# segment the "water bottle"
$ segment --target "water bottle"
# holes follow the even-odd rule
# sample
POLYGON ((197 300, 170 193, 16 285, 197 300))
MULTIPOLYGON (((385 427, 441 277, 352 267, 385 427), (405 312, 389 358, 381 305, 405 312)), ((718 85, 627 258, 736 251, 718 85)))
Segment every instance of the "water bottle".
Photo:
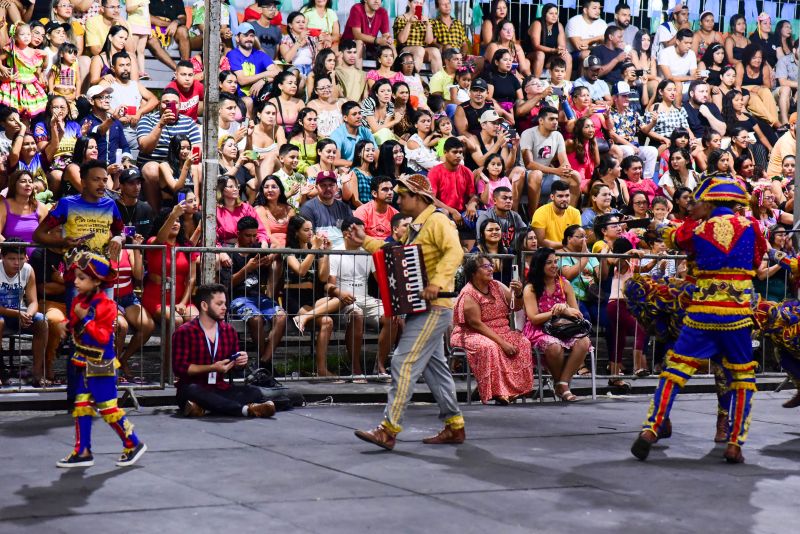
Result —
POLYGON ((561 106, 567 120, 573 120, 576 116, 574 111, 571 107, 567 98, 565 96, 561 102, 561 106))

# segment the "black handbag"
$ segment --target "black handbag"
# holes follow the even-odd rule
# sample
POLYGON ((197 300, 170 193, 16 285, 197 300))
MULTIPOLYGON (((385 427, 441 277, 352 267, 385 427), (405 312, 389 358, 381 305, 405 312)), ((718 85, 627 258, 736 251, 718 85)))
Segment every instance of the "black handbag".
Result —
POLYGON ((575 318, 563 316, 553 317, 544 324, 543 329, 545 333, 551 336, 564 341, 586 337, 590 336, 591 328, 591 323, 583 318, 575 318))

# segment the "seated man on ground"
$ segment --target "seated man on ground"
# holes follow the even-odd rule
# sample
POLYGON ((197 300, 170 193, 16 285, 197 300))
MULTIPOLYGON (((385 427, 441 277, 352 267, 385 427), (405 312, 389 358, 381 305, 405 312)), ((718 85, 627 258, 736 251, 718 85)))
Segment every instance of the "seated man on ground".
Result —
POLYGON ((260 388, 247 385, 231 385, 226 379, 226 375, 234 369, 244 369, 247 365, 247 353, 239 350, 238 335, 233 327, 223 320, 227 311, 225 287, 219 284, 205 284, 199 286, 192 300, 199 311, 199 316, 177 328, 172 337, 173 369, 176 377, 177 403, 180 410, 186 417, 199 417, 208 413, 238 417, 271 417, 275 412, 275 404, 265 400, 260 388))
MULTIPOLYGON (((251 253, 241 253, 232 248, 229 254, 231 262, 229 267, 220 269, 220 282, 229 292, 231 299, 231 316, 245 320, 250 334, 258 349, 260 364, 262 368, 268 367, 272 359, 274 350, 279 344, 285 332, 286 324, 286 313, 274 299, 274 290, 282 274, 282 264, 277 254, 251 253), (268 335, 265 334, 267 321, 271 321, 272 325, 268 335)), ((237 247, 242 248, 259 248, 258 221, 251 216, 243 216, 237 223, 237 247)))

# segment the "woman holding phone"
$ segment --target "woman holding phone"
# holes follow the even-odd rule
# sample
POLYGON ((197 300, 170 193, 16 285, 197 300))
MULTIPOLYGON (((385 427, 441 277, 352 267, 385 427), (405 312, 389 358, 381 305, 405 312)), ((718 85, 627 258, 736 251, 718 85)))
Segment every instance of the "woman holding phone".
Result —
POLYGON ((161 192, 161 207, 172 207, 176 202, 175 197, 176 193, 185 187, 190 187, 199 196, 199 191, 201 171, 200 166, 194 158, 200 154, 193 154, 191 142, 186 134, 178 134, 170 140, 167 161, 159 163, 159 185, 161 192))

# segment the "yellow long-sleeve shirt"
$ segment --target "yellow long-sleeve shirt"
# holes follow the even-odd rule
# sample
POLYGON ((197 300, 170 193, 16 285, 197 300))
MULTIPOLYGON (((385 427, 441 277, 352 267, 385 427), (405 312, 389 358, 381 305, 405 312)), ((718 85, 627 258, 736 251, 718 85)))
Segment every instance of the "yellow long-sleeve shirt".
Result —
MULTIPOLYGON (((462 262, 464 253, 454 223, 444 214, 436 211, 434 206, 430 205, 411 224, 410 231, 420 229, 414 243, 420 245, 422 251, 428 278, 428 284, 436 285, 444 292, 453 292, 455 283, 455 273, 462 262)), ((386 244, 383 240, 367 237, 362 247, 370 252, 375 252, 386 244)), ((449 298, 441 298, 430 302, 434 306, 453 308, 453 301, 449 298)))

